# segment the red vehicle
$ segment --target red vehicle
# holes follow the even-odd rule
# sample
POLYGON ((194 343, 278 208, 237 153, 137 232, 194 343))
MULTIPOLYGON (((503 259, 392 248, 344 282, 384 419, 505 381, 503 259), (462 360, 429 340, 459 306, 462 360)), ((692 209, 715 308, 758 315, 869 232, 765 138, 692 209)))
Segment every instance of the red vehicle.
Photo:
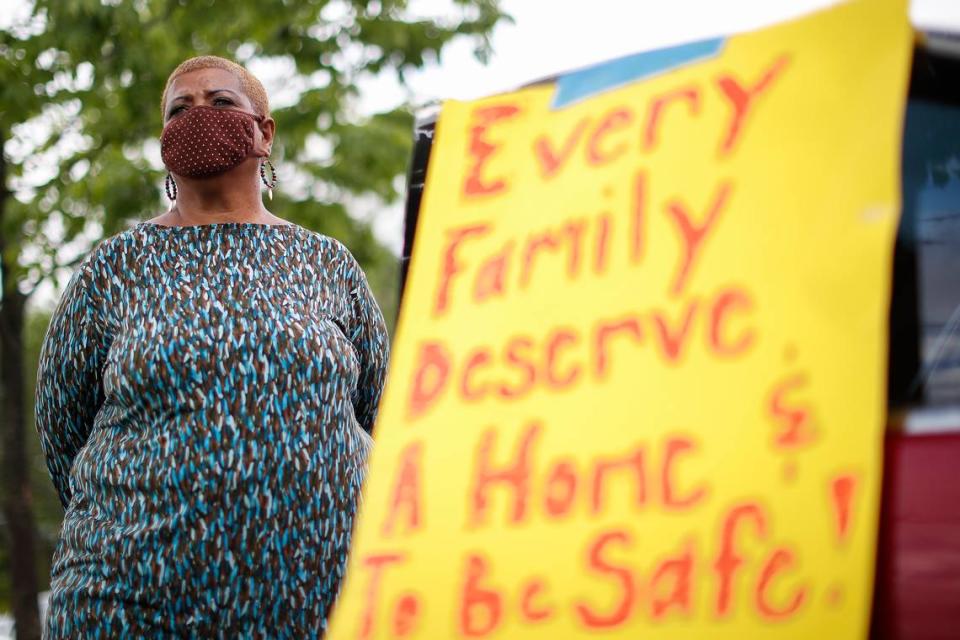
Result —
MULTIPOLYGON (((960 639, 960 36, 930 33, 920 35, 915 49, 904 129, 902 177, 903 210, 896 243, 890 316, 889 417, 884 467, 884 480, 871 637, 881 639, 960 639)), ((435 112, 418 120, 408 185, 401 285, 401 293, 412 248, 435 120, 435 112)))
POLYGON ((902 175, 903 209, 895 252, 890 330, 889 399, 890 414, 886 447, 883 495, 872 630, 874 638, 960 638, 960 37, 940 34, 924 34, 915 49, 904 130, 902 175))

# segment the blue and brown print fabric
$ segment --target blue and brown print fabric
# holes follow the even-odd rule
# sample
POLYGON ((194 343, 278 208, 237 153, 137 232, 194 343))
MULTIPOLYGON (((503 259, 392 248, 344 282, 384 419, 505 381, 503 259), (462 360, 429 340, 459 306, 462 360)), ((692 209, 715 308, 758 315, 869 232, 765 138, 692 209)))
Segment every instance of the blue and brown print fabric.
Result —
POLYGON ((55 310, 41 350, 36 401, 37 426, 51 475, 66 512, 53 562, 51 594, 44 632, 48 638, 310 638, 322 636, 345 569, 348 546, 388 359, 388 339, 382 314, 355 259, 339 242, 294 224, 223 223, 171 228, 144 222, 99 242, 72 275, 55 310))

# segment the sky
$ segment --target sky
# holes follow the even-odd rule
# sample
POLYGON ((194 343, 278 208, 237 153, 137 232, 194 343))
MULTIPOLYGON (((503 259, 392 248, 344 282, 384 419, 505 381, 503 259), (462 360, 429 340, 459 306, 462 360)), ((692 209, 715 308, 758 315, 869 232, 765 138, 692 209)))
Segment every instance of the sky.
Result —
MULTIPOLYGON (((515 19, 515 24, 502 23, 493 34, 493 57, 486 67, 473 59, 468 42, 451 45, 439 63, 411 75, 410 82, 414 95, 421 100, 449 98, 470 99, 513 88, 537 78, 640 51, 718 35, 726 35, 767 25, 834 4, 835 0, 674 0, 667 2, 650 0, 502 0, 503 9, 515 19)), ((935 25, 960 31, 960 0, 914 0, 911 4, 912 20, 920 26, 935 25)), ((412 0, 413 9, 424 15, 441 15, 448 0, 412 0)), ((367 98, 371 106, 386 107, 398 94, 378 85, 367 98)))

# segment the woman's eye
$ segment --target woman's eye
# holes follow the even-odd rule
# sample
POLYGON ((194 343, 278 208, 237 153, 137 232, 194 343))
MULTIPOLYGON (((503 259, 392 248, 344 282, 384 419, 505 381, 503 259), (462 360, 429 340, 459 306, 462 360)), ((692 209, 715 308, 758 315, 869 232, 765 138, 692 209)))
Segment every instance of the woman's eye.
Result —
POLYGON ((175 115, 185 108, 182 104, 170 110, 167 117, 171 117, 175 115))
POLYGON ((233 105, 233 101, 227 98, 222 97, 218 97, 214 99, 214 104, 220 104, 233 105))

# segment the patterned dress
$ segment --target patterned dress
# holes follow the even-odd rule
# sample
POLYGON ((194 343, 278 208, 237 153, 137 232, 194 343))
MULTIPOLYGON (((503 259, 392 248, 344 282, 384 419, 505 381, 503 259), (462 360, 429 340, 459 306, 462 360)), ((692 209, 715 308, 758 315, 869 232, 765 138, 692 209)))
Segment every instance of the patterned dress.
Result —
POLYGON ((388 358, 388 339, 381 312, 354 257, 337 241, 294 224, 220 223, 188 227, 165 227, 145 222, 101 241, 74 272, 55 311, 41 350, 36 401, 37 425, 50 473, 66 512, 54 560, 45 638, 259 637, 306 638, 322 636, 344 572, 348 545, 388 358))

